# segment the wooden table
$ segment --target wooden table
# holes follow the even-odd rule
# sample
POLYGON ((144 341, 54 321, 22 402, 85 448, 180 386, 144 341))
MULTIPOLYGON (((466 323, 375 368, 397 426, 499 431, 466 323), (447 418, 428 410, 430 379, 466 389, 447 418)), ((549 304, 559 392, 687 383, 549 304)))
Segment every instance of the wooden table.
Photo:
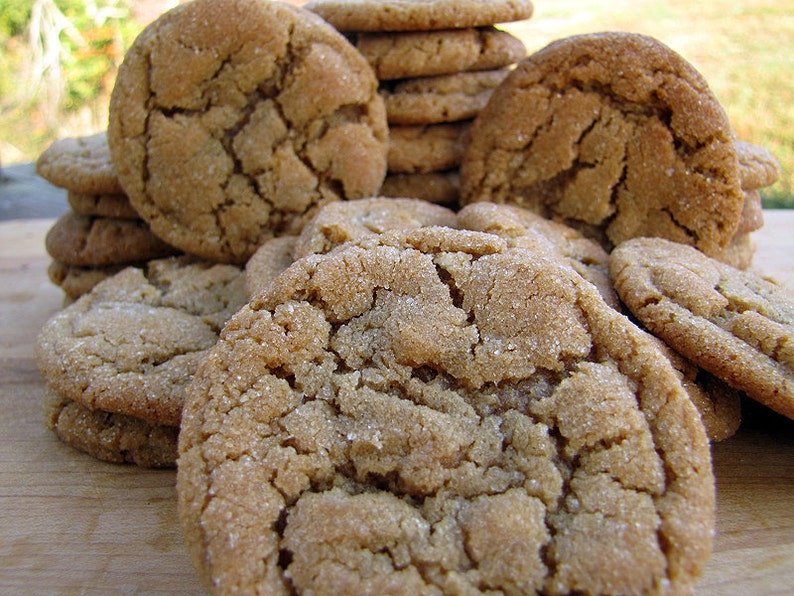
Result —
MULTIPOLYGON (((43 238, 53 220, 27 220, 0 223, 0 457, 0 594, 197 594, 202 590, 187 557, 176 515, 175 472, 153 471, 99 462, 59 442, 44 424, 42 403, 43 383, 32 358, 32 345, 42 324, 62 306, 62 293, 48 281, 46 270, 49 260, 43 249, 43 238)), ((718 524, 712 559, 698 586, 697 594, 750 595, 790 593, 794 586, 794 422, 772 414, 760 407, 747 412, 741 431, 734 437, 713 447, 718 499, 718 524)), ((754 267, 794 288, 794 211, 767 211, 765 228, 755 235, 759 247, 754 267)))

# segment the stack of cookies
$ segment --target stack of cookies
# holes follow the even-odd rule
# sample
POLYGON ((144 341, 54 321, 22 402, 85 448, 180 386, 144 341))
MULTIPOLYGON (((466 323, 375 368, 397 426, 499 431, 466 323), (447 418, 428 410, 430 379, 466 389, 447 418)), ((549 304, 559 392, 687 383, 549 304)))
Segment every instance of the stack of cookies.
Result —
POLYGON ((527 55, 522 41, 509 33, 496 28, 495 24, 531 18, 533 7, 529 1, 442 1, 404 4, 395 8, 395 3, 374 1, 354 3, 334 0, 316 0, 305 5, 347 35, 372 67, 379 81, 380 92, 385 101, 390 134, 388 173, 380 194, 389 197, 415 197, 447 205, 456 204, 459 189, 458 168, 472 120, 485 105, 492 92, 503 80, 512 66, 527 55))
POLYGON ((36 165, 37 173, 52 184, 66 189, 70 210, 59 219, 50 230, 46 238, 46 249, 53 260, 48 271, 51 280, 62 288, 68 300, 75 299, 87 292, 97 283, 116 273, 128 265, 177 254, 177 250, 152 233, 147 223, 139 217, 119 183, 110 157, 105 132, 82 137, 68 137, 57 140, 39 156, 36 165))

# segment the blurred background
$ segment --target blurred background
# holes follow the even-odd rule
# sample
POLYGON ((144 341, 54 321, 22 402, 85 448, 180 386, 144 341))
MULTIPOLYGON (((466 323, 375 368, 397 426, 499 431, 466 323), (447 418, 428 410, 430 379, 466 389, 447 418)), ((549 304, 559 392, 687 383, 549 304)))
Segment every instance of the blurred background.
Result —
MULTIPOLYGON (((739 138, 767 147, 781 162, 783 173, 778 183, 762 191, 765 208, 794 208, 794 14, 790 0, 710 0, 706 3, 684 0, 535 0, 535 14, 527 21, 502 26, 523 40, 530 52, 568 35, 608 30, 630 31, 655 36, 691 62, 705 77, 728 114, 739 138)), ((90 134, 106 128, 108 99, 126 49, 146 25, 181 0, 0 0, 0 165, 31 163, 55 138, 90 134)), ((302 0, 290 0, 290 4, 305 4, 302 0)))

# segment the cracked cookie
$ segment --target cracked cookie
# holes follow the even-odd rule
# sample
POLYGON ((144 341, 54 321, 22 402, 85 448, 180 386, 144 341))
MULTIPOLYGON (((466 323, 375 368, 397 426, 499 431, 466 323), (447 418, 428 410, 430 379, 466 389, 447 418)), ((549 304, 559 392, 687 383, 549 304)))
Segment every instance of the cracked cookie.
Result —
POLYGON ((497 69, 513 64, 526 57, 526 48, 521 40, 509 33, 492 27, 424 31, 373 33, 360 32, 351 35, 352 42, 372 67, 377 77, 380 81, 457 73, 461 71, 475 71, 497 69))
POLYGON ((388 156, 388 174, 411 174, 437 172, 457 168, 462 158, 472 122, 470 119, 465 121, 411 126, 391 126, 390 131, 390 138, 388 156))
POLYGON ((121 65, 111 99, 108 143, 119 177, 134 207, 160 237, 187 252, 218 262, 243 263, 264 241, 276 235, 297 233, 318 206, 334 200, 370 197, 380 188, 386 173, 388 130, 383 102, 377 92, 377 80, 367 62, 339 32, 311 12, 284 3, 254 0, 196 0, 171 9, 146 28, 135 40, 121 65))
POLYGON ((658 236, 693 245, 711 256, 723 249, 735 234, 744 202, 733 130, 726 114, 699 72, 679 55, 654 38, 630 33, 608 32, 567 37, 557 41, 522 61, 493 95, 474 123, 461 166, 461 203, 485 201, 517 204, 584 230, 604 231, 603 241, 607 249, 631 237, 658 236))
POLYGON ((566 265, 508 244, 495 234, 431 227, 368 236, 324 254, 300 258, 228 322, 218 343, 202 361, 188 389, 181 430, 177 478, 180 518, 191 557, 205 584, 217 593, 233 592, 345 594, 356 593, 626 593, 686 591, 708 559, 714 520, 714 489, 708 444, 702 423, 673 370, 649 336, 606 304, 594 287, 566 265))
POLYGON ((38 175, 52 184, 59 187, 89 194, 113 194, 123 192, 115 170, 108 146, 106 131, 91 135, 61 138, 56 140, 40 154, 34 166, 38 175))
POLYGON ((316 13, 340 31, 413 31, 477 27, 528 19, 533 14, 533 6, 530 0, 328 0, 314 0, 304 6, 308 9, 316 13))
POLYGON ((37 365, 48 385, 60 395, 88 408, 133 416, 154 425, 179 426, 185 388, 204 352, 214 344, 225 321, 246 301, 244 275, 238 267, 196 261, 185 256, 151 261, 143 268, 129 267, 95 286, 90 292, 49 319, 41 329, 34 346, 37 365))
POLYGON ((702 254, 694 248, 662 239, 638 238, 626 242, 617 247, 610 256, 610 268, 617 292, 625 304, 643 325, 690 361, 784 416, 794 419, 794 297, 789 290, 750 272, 739 270, 702 254))
POLYGON ((779 179, 781 171, 779 162, 767 148, 744 141, 737 140, 735 143, 739 164, 741 184, 744 190, 757 190, 772 185, 779 179))

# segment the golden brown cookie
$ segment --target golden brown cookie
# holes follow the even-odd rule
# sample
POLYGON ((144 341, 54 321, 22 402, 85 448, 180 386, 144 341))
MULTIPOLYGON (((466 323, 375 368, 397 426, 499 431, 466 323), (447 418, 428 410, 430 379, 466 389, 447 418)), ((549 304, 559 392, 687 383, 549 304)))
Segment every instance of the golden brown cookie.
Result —
POLYGON ((390 139, 388 157, 388 170, 390 174, 411 174, 443 171, 457 168, 462 158, 471 126, 471 120, 466 121, 414 126, 391 126, 390 131, 390 139))
POLYGON ((739 162, 739 169, 742 188, 746 190, 755 190, 772 185, 779 179, 781 172, 779 161, 775 157, 767 148, 749 142, 737 140, 735 144, 739 162))
POLYGON ((385 197, 400 198, 415 198, 453 208, 457 207, 459 196, 459 173, 457 169, 453 169, 445 171, 410 174, 388 174, 378 194, 385 197))
POLYGON ((80 215, 96 217, 107 217, 125 219, 140 219, 140 217, 131 204, 128 197, 122 193, 114 194, 93 194, 79 193, 71 190, 67 192, 67 200, 73 212, 80 215))
POLYGON ((298 237, 293 235, 272 238, 264 243, 248 260, 245 266, 246 295, 251 298, 267 288, 274 279, 285 269, 295 261, 294 248, 298 237))
POLYGON ((687 359, 772 409, 790 418, 794 418, 794 295, 787 289, 746 271, 742 271, 708 257, 691 247, 662 239, 640 238, 620 244, 610 256, 610 267, 617 291, 625 304, 646 327, 687 359))
POLYGON ((69 265, 53 260, 47 268, 48 277, 52 283, 60 287, 68 298, 73 300, 91 291, 95 285, 119 272, 129 264, 110 265, 99 267, 82 267, 69 265))
POLYGON ((746 234, 760 229, 764 226, 763 207, 762 198, 758 190, 744 190, 745 199, 741 217, 736 233, 737 235, 746 234))
POLYGON ((369 236, 328 253, 299 259, 227 323, 219 342, 203 360, 189 388, 181 429, 177 481, 180 517, 190 555, 203 580, 217 593, 318 594, 393 593, 616 593, 687 592, 708 558, 714 522, 714 490, 708 443, 700 420, 671 366, 645 333, 605 303, 594 287, 567 266, 507 244, 494 234, 435 227, 369 236))
POLYGON ((459 121, 473 119, 487 103, 494 89, 499 86, 510 71, 506 69, 472 72, 464 72, 448 75, 401 80, 392 85, 381 83, 381 94, 384 98, 389 125, 417 125, 459 121))
POLYGON ((175 7, 153 22, 136 38, 119 70, 110 105, 109 144, 120 179, 132 203, 156 234, 183 250, 214 261, 242 263, 266 240, 276 235, 297 233, 318 205, 335 200, 372 196, 380 187, 386 172, 388 133, 383 102, 377 92, 377 81, 367 62, 342 35, 311 12, 284 3, 253 0, 198 0, 175 7))
POLYGON ((632 236, 660 236, 695 246, 712 255, 728 244, 738 226, 744 201, 733 134, 728 117, 699 72, 682 57, 654 38, 632 33, 608 32, 565 37, 523 60, 492 96, 487 106, 476 119, 461 166, 461 203, 480 201, 519 204, 545 216, 562 220, 580 229, 604 229, 609 248, 632 236))
POLYGON ((373 69, 378 79, 382 81, 398 79, 450 74, 459 72, 497 69, 514 64, 526 56, 526 47, 520 39, 507 32, 491 27, 421 31, 378 33, 358 33, 351 36, 354 44, 373 69))
POLYGON ((95 267, 138 262, 177 254, 179 250, 167 244, 154 234, 144 221, 114 218, 81 216, 70 211, 61 216, 50 229, 45 238, 45 247, 50 256, 64 264, 82 267, 95 267))
POLYGON ((136 417, 154 425, 179 426, 185 388, 204 352, 214 344, 224 323, 246 300, 243 274, 239 268, 231 265, 215 265, 182 257, 152 261, 143 268, 129 267, 94 287, 92 291, 53 316, 43 327, 36 340, 35 353, 38 366, 47 383, 61 396, 89 408, 136 417))
POLYGON ((417 31, 485 26, 531 18, 533 6, 530 0, 328 0, 314 0, 305 5, 306 8, 318 14, 341 31, 417 31))
POLYGON ((178 427, 153 425, 132 416, 89 409, 76 402, 60 397, 54 391, 48 390, 46 398, 47 425, 61 441, 100 460, 115 463, 129 463, 148 468, 175 468, 177 457, 178 427))
POLYGON ((123 192, 109 152, 106 132, 91 135, 60 138, 55 141, 38 156, 35 167, 37 174, 55 186, 89 194, 113 194, 123 192))
POLYGON ((620 302, 615 292, 609 273, 609 256, 600 245, 584 236, 577 231, 563 224, 546 219, 526 209, 510 205, 500 205, 492 203, 474 203, 461 209, 457 216, 457 228, 492 233, 504 238, 509 246, 524 248, 547 258, 559 259, 570 266, 587 280, 594 284, 606 302, 615 309, 620 309, 620 302))

